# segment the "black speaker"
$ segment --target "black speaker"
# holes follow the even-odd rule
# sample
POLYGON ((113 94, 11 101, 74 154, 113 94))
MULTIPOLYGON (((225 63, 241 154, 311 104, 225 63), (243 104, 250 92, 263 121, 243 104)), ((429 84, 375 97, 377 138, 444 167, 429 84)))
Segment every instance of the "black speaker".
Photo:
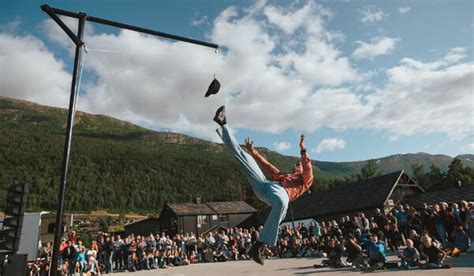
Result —
POLYGON ((9 255, 7 260, 6 261, 4 269, 4 276, 23 276, 27 275, 27 254, 12 254, 14 255, 9 255))
POLYGON ((13 185, 9 187, 7 198, 7 202, 5 216, 2 229, 0 231, 0 250, 6 251, 10 253, 14 253, 18 250, 21 233, 22 225, 24 214, 26 207, 26 203, 28 190, 28 186, 25 182, 24 184, 13 185))

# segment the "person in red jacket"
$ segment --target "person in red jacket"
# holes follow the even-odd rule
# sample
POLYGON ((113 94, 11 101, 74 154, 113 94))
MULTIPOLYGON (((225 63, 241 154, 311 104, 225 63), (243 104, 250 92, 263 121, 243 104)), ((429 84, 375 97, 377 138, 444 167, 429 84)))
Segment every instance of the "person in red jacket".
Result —
POLYGON ((253 244, 248 253, 256 262, 263 265, 264 263, 261 252, 264 245, 276 245, 279 224, 284 218, 286 214, 288 203, 295 200, 309 189, 313 182, 313 177, 312 164, 306 151, 304 143, 304 134, 300 138, 300 150, 301 158, 293 167, 293 173, 286 173, 282 172, 265 159, 253 146, 253 142, 248 138, 245 139, 245 145, 250 155, 242 149, 228 129, 225 114, 225 107, 221 106, 216 112, 214 119, 221 127, 222 133, 217 131, 226 146, 242 167, 257 197, 271 206, 271 210, 257 241, 253 244), (262 171, 262 170, 270 177, 269 181, 262 171))

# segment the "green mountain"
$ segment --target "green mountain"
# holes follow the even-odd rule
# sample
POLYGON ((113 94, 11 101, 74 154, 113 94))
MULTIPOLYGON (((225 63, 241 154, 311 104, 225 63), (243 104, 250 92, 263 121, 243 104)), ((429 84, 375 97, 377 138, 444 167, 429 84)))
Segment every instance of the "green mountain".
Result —
MULTIPOLYGON (((166 202, 188 202, 200 197, 205 201, 244 200, 258 208, 264 207, 255 197, 238 165, 221 145, 178 133, 152 131, 135 125, 106 116, 76 112, 66 197, 66 211, 86 211, 100 209, 119 211, 158 212, 166 202)), ((0 97, 0 198, 5 198, 6 188, 16 181, 27 181, 31 184, 28 205, 28 210, 55 210, 59 188, 67 114, 67 110, 44 106, 22 100, 0 97)), ((414 154, 396 155, 377 159, 377 164, 382 173, 403 169, 410 171, 413 164, 423 164, 426 170, 433 164, 445 170, 453 159, 447 155, 414 154)), ((358 173, 367 161, 337 163, 314 161, 315 179, 315 187, 324 187, 325 183, 358 173)), ((280 169, 288 171, 296 161, 296 157, 284 156, 264 148, 260 148, 263 154, 280 169)), ((464 155, 459 157, 466 165, 473 166, 474 155, 464 155)))
MULTIPOLYGON (((409 174, 412 175, 412 170, 411 165, 416 164, 423 165, 426 171, 433 165, 437 166, 443 171, 447 171, 449 165, 454 158, 446 155, 434 155, 420 152, 422 153, 410 154, 398 154, 374 159, 381 173, 383 174, 403 169, 409 174)), ((346 176, 359 173, 361 168, 368 162, 366 161, 344 162, 336 163, 338 162, 325 162, 315 161, 314 164, 322 170, 329 173, 346 176)), ((458 158, 462 161, 464 166, 474 167, 474 155, 461 155, 455 158, 458 158)))

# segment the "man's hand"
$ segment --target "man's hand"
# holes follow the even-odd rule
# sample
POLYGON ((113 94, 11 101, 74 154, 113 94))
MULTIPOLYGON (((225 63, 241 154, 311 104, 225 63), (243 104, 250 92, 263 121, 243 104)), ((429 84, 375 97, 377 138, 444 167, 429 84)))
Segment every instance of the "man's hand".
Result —
POLYGON ((252 151, 253 149, 253 142, 254 141, 250 140, 250 138, 246 138, 244 139, 245 145, 248 151, 252 151))
POLYGON ((305 137, 304 134, 301 134, 300 139, 300 144, 299 142, 300 150, 304 150, 305 148, 304 141, 305 137))

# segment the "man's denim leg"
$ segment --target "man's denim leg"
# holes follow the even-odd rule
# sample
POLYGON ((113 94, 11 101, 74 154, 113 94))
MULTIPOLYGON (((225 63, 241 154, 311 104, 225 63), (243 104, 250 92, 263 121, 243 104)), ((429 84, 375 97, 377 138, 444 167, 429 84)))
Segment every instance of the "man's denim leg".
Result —
POLYGON ((224 143, 230 151, 232 155, 236 158, 248 178, 253 189, 257 197, 264 201, 268 203, 266 199, 264 193, 264 184, 268 181, 260 168, 257 163, 251 155, 244 151, 233 136, 229 131, 226 124, 222 128, 222 139, 224 143))
POLYGON ((288 205, 289 200, 287 192, 278 182, 272 181, 268 181, 257 163, 252 156, 243 150, 229 131, 226 124, 222 128, 222 139, 224 143, 242 167, 251 184, 252 188, 259 199, 271 205, 271 211, 264 225, 259 241, 271 245, 276 245, 279 224, 284 219, 288 205))
POLYGON ((287 193, 285 189, 277 182, 269 182, 265 187, 267 197, 271 205, 271 210, 267 218, 262 231, 259 237, 259 241, 269 245, 276 245, 278 233, 278 229, 279 225, 286 215, 287 210, 289 202, 289 198, 287 193))

